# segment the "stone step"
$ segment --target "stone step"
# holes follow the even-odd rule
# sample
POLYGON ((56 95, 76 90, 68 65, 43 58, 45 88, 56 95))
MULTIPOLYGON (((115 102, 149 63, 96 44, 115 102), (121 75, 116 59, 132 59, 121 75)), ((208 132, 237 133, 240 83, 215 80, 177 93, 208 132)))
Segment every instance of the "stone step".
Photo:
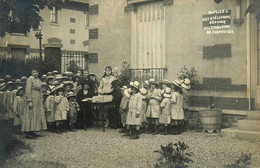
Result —
POLYGON ((260 120, 250 120, 246 119, 244 120, 238 120, 237 127, 238 129, 243 130, 258 131, 260 131, 260 120))
POLYGON ((247 119, 252 120, 260 120, 260 111, 247 111, 247 119))
POLYGON ((244 130, 240 130, 236 128, 225 128, 227 129, 222 129, 221 132, 221 136, 231 138, 246 140, 253 142, 260 142, 260 131, 252 131, 244 130))

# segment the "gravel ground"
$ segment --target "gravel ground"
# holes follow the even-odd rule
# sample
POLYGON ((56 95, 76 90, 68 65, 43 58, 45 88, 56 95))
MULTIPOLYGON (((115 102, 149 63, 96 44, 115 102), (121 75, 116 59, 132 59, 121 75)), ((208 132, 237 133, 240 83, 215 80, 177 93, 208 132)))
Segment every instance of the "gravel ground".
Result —
POLYGON ((125 137, 121 137, 117 130, 112 129, 108 129, 103 133, 101 129, 93 128, 85 131, 81 130, 74 132, 63 133, 62 135, 45 132, 40 133, 41 137, 36 140, 31 140, 23 139, 24 142, 30 146, 32 150, 26 150, 21 154, 6 161, 3 167, 20 168, 24 167, 33 168, 37 167, 38 168, 61 168, 65 167, 72 168, 113 168, 117 167, 124 168, 151 168, 156 162, 159 155, 152 151, 160 149, 160 145, 165 145, 171 142, 183 141, 189 145, 190 149, 194 154, 192 158, 194 162, 190 164, 190 167, 222 167, 227 164, 232 163, 241 155, 241 152, 248 153, 252 153, 251 167, 260 167, 260 142, 254 143, 240 140, 221 137, 220 134, 212 134, 193 132, 186 132, 180 135, 169 135, 165 136, 161 135, 156 135, 142 134, 138 140, 130 140, 125 137))

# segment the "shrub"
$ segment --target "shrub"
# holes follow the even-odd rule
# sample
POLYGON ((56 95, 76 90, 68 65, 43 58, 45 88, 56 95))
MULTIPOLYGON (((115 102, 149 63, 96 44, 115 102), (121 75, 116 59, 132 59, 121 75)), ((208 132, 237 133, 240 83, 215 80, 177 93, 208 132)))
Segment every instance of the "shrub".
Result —
POLYGON ((131 78, 131 69, 130 64, 126 63, 128 62, 124 60, 121 66, 120 74, 119 76, 119 80, 122 85, 129 85, 131 78))
POLYGON ((189 78, 191 82, 191 84, 190 82, 192 88, 194 85, 198 83, 197 74, 197 69, 196 71, 195 67, 188 68, 184 65, 185 66, 181 68, 179 74, 177 74, 178 78, 182 80, 186 78, 189 78))
POLYGON ((177 143, 173 144, 174 143, 169 143, 169 144, 165 146, 161 145, 161 150, 159 150, 153 151, 160 154, 161 155, 157 161, 159 162, 155 165, 155 168, 183 168, 188 167, 188 163, 193 162, 193 161, 190 157, 192 156, 192 152, 186 152, 186 151, 189 147, 184 142, 178 141, 177 143))
POLYGON ((240 157, 233 163, 231 164, 225 165, 226 168, 245 168, 250 167, 248 166, 252 164, 251 163, 250 161, 252 157, 251 158, 252 154, 250 153, 251 154, 246 154, 242 153, 240 157))

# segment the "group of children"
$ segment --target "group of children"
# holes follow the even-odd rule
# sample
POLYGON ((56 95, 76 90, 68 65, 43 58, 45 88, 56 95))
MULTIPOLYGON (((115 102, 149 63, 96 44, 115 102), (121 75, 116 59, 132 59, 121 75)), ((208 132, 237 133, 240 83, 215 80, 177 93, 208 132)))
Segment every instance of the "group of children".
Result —
POLYGON ((170 134, 174 135, 179 134, 184 131, 184 111, 188 111, 188 98, 189 96, 188 91, 190 88, 190 80, 186 77, 183 81, 178 79, 171 82, 164 80, 159 84, 153 78, 148 81, 144 81, 141 85, 138 81, 131 82, 128 89, 125 85, 122 89, 123 97, 120 104, 120 108, 121 120, 123 127, 120 133, 125 133, 124 136, 130 136, 129 139, 139 139, 140 131, 148 133, 165 135, 170 134))
MULTIPOLYGON (((96 81, 96 77, 93 73, 79 72, 75 75, 71 72, 66 72, 62 74, 58 74, 58 71, 53 71, 46 74, 42 75, 41 80, 41 87, 42 99, 44 107, 46 120, 48 126, 48 130, 51 132, 63 133, 62 132, 67 130, 76 131, 75 128, 77 117, 80 107, 76 99, 76 95, 78 91, 82 88, 81 84, 85 81, 92 82, 93 86, 96 81)), ((27 78, 24 76, 19 79, 12 79, 10 75, 6 75, 4 79, 0 79, 0 119, 8 121, 9 125, 13 127, 17 131, 21 130, 23 124, 26 123, 25 118, 23 115, 28 105, 26 98, 26 82, 27 78)), ((94 86, 93 89, 97 90, 94 86)))

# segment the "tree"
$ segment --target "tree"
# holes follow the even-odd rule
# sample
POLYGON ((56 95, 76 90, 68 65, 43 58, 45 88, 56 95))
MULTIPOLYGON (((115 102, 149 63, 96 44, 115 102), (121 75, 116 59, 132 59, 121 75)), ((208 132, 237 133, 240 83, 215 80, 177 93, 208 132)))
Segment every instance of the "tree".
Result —
POLYGON ((42 20, 41 16, 39 15, 40 11, 41 10, 45 8, 45 7, 58 6, 62 5, 65 1, 66 0, 0 0, 0 36, 3 37, 8 33, 17 32, 22 33, 26 33, 30 32, 31 29, 35 29, 38 28, 40 22, 38 21, 42 20))

